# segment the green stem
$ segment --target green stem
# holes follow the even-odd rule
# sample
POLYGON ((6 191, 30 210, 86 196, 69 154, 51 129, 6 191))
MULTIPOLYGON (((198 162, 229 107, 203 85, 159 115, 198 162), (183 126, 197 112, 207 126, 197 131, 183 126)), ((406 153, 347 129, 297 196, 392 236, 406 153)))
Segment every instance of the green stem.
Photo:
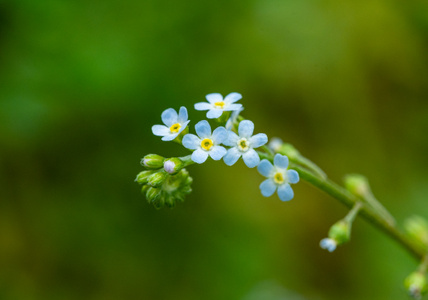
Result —
POLYGON ((344 219, 347 222, 351 224, 353 224, 352 223, 360 210, 362 207, 362 203, 360 202, 356 202, 353 207, 349 212, 344 219))
MULTIPOLYGON (((407 250, 418 259, 425 257, 425 252, 414 244, 411 241, 405 234, 394 225, 377 213, 367 205, 363 205, 361 209, 360 215, 365 219, 382 230, 404 247, 407 250)), ((352 208, 360 199, 329 179, 325 179, 321 178, 304 168, 292 162, 289 166, 297 171, 302 179, 310 183, 341 202, 347 207, 352 208)))

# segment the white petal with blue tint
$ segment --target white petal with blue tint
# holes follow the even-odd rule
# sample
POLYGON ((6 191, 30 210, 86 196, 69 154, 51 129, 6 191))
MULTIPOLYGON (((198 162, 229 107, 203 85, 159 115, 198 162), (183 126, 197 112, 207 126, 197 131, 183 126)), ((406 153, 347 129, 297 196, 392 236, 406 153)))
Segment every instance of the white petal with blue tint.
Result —
POLYGON ((177 123, 178 119, 178 115, 176 111, 174 109, 170 108, 169 108, 162 113, 161 118, 164 124, 170 127, 175 123, 177 123))
POLYGON ((241 152, 235 147, 233 147, 228 150, 226 155, 223 158, 224 161, 226 165, 230 166, 236 163, 239 158, 240 158, 241 154, 241 152))
POLYGON ((199 102, 201 103, 196 103, 194 106, 195 110, 200 110, 198 111, 206 110, 210 110, 212 107, 213 106, 209 103, 205 102, 199 102))
POLYGON ((242 108, 242 104, 231 104, 229 105, 225 105, 224 109, 222 110, 227 111, 234 111, 238 110, 242 108))
POLYGON ((238 93, 234 92, 229 94, 224 98, 224 102, 227 103, 233 103, 241 99, 242 97, 242 95, 238 93))
POLYGON ((214 160, 219 160, 224 157, 227 152, 227 151, 224 147, 220 146, 213 146, 211 150, 210 152, 209 150, 209 156, 214 160))
POLYGON ((157 136, 163 136, 169 134, 170 132, 169 128, 163 125, 153 125, 152 128, 152 133, 157 136))
POLYGON ((279 154, 276 154, 274 158, 274 165, 278 167, 283 169, 287 169, 288 167, 289 161, 287 156, 279 154))
POLYGON ((242 155, 244 162, 247 166, 247 167, 252 168, 256 167, 259 163, 260 162, 260 158, 256 151, 253 149, 249 149, 248 151, 242 154, 242 155))
POLYGON ((217 144, 220 144, 224 142, 228 136, 227 130, 223 127, 217 127, 213 132, 212 137, 213 141, 217 144))
POLYGON ((190 134, 186 134, 183 138, 182 143, 185 148, 193 150, 198 149, 198 147, 200 147, 201 140, 196 135, 190 134))
POLYGON ((217 93, 210 93, 212 94, 207 94, 206 97, 207 101, 212 104, 216 103, 217 102, 223 101, 223 98, 221 94, 217 93))
POLYGON ((186 107, 182 106, 179 111, 178 118, 178 123, 185 123, 188 119, 188 113, 186 107))
POLYGON ((166 135, 161 138, 162 141, 171 141, 175 139, 179 134, 180 133, 171 133, 173 134, 166 135))
POLYGON ((244 120, 239 123, 238 132, 240 137, 244 137, 249 138, 252 136, 254 129, 254 124, 252 121, 246 120, 244 120))
POLYGON ((223 142, 224 145, 232 147, 237 145, 238 139, 239 141, 239 136, 234 132, 233 131, 229 131, 228 134, 227 139, 224 141, 223 142))
POLYGON ((272 195, 275 191, 276 190, 276 186, 272 179, 267 179, 261 183, 259 187, 260 187, 261 192, 263 196, 268 197, 272 195))
POLYGON ((208 153, 205 151, 201 149, 196 149, 192 154, 191 159, 195 162, 199 164, 201 164, 206 161, 208 157, 208 153))
POLYGON ((266 134, 262 133, 260 133, 255 135, 250 138, 251 147, 256 148, 260 147, 260 146, 264 145, 268 142, 268 138, 266 134))
POLYGON ((280 200, 284 201, 288 201, 292 199, 294 197, 294 193, 291 187, 288 183, 284 184, 283 184, 278 187, 278 191, 277 192, 280 199, 280 200))
POLYGON ((199 122, 195 125, 196 134, 197 133, 200 138, 205 138, 211 135, 211 128, 208 122, 209 121, 204 120, 199 122))
POLYGON ((263 159, 258 166, 258 168, 257 168, 260 174, 266 177, 271 177, 274 171, 274 167, 273 166, 267 159, 263 159))
POLYGON ((332 252, 336 249, 337 245, 337 242, 334 240, 329 238, 325 238, 320 241, 320 247, 324 249, 330 251, 328 252, 332 252))
POLYGON ((222 115, 223 111, 222 109, 218 109, 214 108, 216 109, 212 109, 208 111, 206 116, 208 117, 206 118, 213 119, 218 118, 222 115))
POLYGON ((294 184, 298 182, 299 182, 299 175, 297 171, 293 170, 287 170, 286 175, 287 173, 288 182, 294 184))

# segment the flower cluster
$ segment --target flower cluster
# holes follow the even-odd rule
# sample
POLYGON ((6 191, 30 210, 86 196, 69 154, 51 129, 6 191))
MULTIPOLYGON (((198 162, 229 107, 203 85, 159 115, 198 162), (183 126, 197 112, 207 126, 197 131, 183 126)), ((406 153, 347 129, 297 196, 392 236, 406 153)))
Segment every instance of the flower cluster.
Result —
POLYGON ((171 206, 174 197, 182 198, 183 194, 182 190, 190 191, 189 179, 181 180, 181 184, 176 184, 177 178, 184 171, 183 167, 193 163, 202 164, 210 158, 216 161, 223 160, 226 165, 233 166, 241 157, 245 165, 250 168, 258 167, 258 171, 268 179, 261 183, 260 189, 263 196, 269 197, 276 191, 282 201, 292 200, 294 194, 290 184, 299 182, 299 174, 293 170, 288 170, 288 157, 277 153, 274 157, 271 150, 266 145, 268 141, 267 135, 263 133, 254 133, 254 125, 252 121, 243 119, 240 115, 243 109, 242 103, 235 103, 243 97, 238 93, 231 93, 224 97, 218 93, 206 94, 206 102, 199 102, 194 105, 195 110, 207 111, 206 115, 207 119, 215 119, 217 127, 213 129, 207 120, 200 121, 194 126, 196 134, 189 133, 187 108, 181 107, 178 113, 172 108, 167 109, 160 115, 164 125, 153 125, 152 130, 154 135, 161 136, 163 141, 174 141, 181 144, 193 153, 180 159, 174 158, 162 161, 162 166, 155 163, 152 156, 146 156, 142 163, 147 168, 152 168, 152 164, 156 165, 157 171, 143 171, 137 177, 137 181, 144 185, 143 189, 149 202, 153 202, 157 208, 164 205, 171 206), (273 165, 269 160, 273 161, 273 165))

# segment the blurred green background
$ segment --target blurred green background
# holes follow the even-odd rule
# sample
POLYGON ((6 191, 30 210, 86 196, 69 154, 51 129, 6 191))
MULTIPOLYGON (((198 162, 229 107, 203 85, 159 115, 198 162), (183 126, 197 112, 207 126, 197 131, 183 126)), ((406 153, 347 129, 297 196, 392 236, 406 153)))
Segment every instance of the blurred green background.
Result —
POLYGON ((407 299, 401 282, 416 266, 416 262, 398 245, 362 220, 355 221, 352 242, 332 254, 320 249, 318 243, 327 233, 329 226, 346 214, 346 208, 303 181, 294 187, 295 199, 283 204, 277 197, 263 198, 257 188, 263 177, 240 161, 233 167, 213 161, 190 168, 194 192, 173 210, 156 210, 147 204, 133 178, 141 169, 140 158, 149 152, 170 156, 188 153, 178 145, 164 142, 151 134, 151 125, 160 123, 160 114, 165 108, 187 106, 193 125, 206 114, 193 110, 193 104, 204 100, 205 94, 239 92, 243 95, 244 116, 256 123, 256 130, 292 143, 306 156, 316 162, 335 180, 340 182, 346 173, 355 172, 368 175, 374 192, 400 221, 415 213, 428 217, 428 2, 424 0, 396 1, 392 0, 330 1, 302 0, 201 1, 115 0, 5 0, 0 5, 0 299, 187 299, 297 300, 306 299, 407 299))

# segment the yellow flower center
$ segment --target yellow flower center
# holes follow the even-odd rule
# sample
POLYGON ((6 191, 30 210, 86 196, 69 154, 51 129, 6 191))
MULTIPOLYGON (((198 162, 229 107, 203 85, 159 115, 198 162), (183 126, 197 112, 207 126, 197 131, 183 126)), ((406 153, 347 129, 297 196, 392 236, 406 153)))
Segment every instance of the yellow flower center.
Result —
POLYGON ((201 143, 201 147, 205 150, 210 150, 213 145, 213 141, 210 139, 206 138, 204 139, 203 139, 201 143))
POLYGON ((281 184, 284 183, 284 177, 283 173, 279 172, 276 172, 273 178, 275 183, 277 184, 281 184))
POLYGON ((181 128, 181 124, 179 123, 175 123, 177 124, 173 124, 170 128, 171 133, 175 133, 179 132, 180 128, 181 128))
POLYGON ((249 148, 249 143, 247 139, 245 138, 241 138, 237 143, 239 150, 244 152, 248 150, 249 148))
POLYGON ((217 109, 218 108, 223 109, 223 108, 225 104, 225 102, 223 101, 218 101, 220 102, 215 102, 214 105, 217 109))

